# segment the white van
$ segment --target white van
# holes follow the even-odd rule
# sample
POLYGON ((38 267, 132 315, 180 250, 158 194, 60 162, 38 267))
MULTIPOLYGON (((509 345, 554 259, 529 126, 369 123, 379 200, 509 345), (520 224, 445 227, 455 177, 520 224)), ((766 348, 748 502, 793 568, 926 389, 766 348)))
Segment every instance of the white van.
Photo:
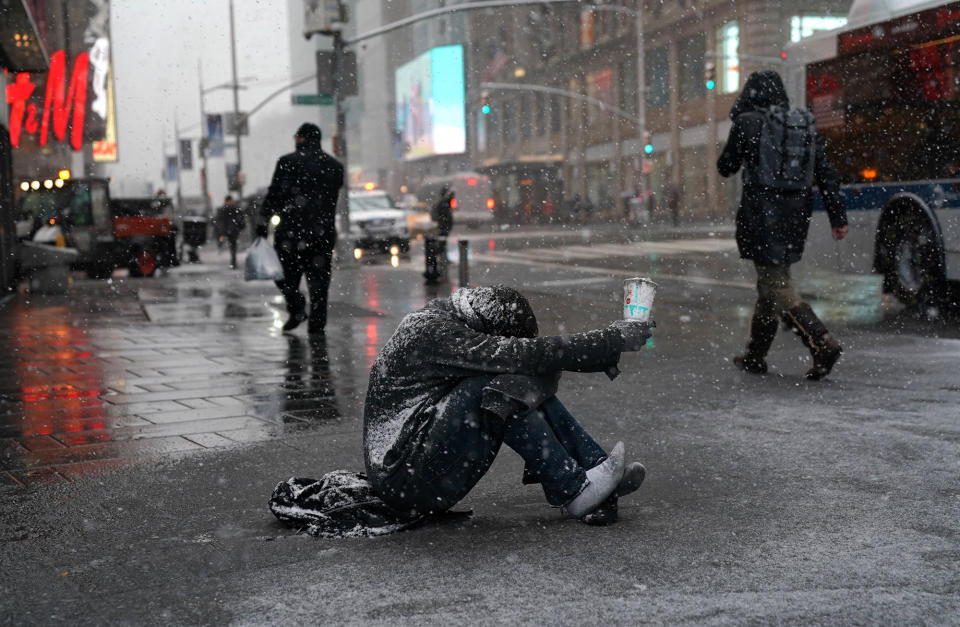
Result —
POLYGON ((444 186, 448 186, 455 194, 455 205, 453 209, 454 228, 461 226, 476 228, 493 224, 495 204, 492 185, 488 177, 475 172, 461 172, 441 177, 430 177, 424 180, 417 193, 419 199, 430 209, 436 203, 444 186))

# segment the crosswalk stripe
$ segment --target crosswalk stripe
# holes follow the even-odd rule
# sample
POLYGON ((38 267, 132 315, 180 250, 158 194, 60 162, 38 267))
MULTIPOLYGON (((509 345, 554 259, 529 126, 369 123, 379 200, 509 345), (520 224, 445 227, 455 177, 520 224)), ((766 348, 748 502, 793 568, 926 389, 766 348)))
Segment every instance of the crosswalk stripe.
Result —
POLYGON ((676 255, 696 253, 718 253, 736 251, 736 242, 732 239, 709 238, 711 239, 699 239, 664 241, 647 241, 622 244, 571 245, 560 248, 537 248, 520 251, 497 251, 489 255, 510 259, 551 260, 559 261, 604 259, 613 256, 634 257, 652 254, 667 255, 676 255))
MULTIPOLYGON (((471 255, 471 260, 476 262, 498 264, 512 264, 536 267, 596 274, 612 277, 629 278, 637 275, 635 270, 621 270, 580 264, 576 265, 569 265, 546 261, 535 260, 527 258, 506 258, 498 253, 493 255, 487 254, 477 254, 471 255)), ((698 285, 731 287, 754 290, 756 284, 745 281, 734 281, 702 276, 688 275, 674 275, 661 273, 651 277, 656 281, 663 280, 670 280, 698 285)))

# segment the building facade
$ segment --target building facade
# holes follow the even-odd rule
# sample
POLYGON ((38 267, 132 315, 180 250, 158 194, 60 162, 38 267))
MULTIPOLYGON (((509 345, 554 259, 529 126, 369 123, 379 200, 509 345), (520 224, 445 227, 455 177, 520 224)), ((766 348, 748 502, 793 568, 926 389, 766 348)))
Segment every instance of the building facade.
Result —
POLYGON ((719 180, 714 165, 730 126, 728 112, 747 74, 758 69, 780 69, 782 51, 787 42, 843 23, 851 0, 646 0, 621 9, 610 5, 555 4, 535 8, 497 9, 498 20, 479 12, 471 15, 472 54, 468 84, 485 87, 488 114, 476 107, 470 114, 474 161, 495 179, 501 205, 510 208, 517 221, 540 219, 545 200, 556 206, 575 197, 589 202, 598 213, 623 216, 626 198, 648 189, 662 201, 670 190, 678 192, 680 217, 686 220, 724 219, 732 215, 737 181, 719 180), (708 63, 714 64, 716 75, 714 89, 706 89, 705 73, 708 63), (643 54, 638 54, 637 22, 643 24, 643 54), (652 152, 645 154, 641 126, 648 131, 652 152), (646 87, 641 93, 637 88, 642 73, 646 87))

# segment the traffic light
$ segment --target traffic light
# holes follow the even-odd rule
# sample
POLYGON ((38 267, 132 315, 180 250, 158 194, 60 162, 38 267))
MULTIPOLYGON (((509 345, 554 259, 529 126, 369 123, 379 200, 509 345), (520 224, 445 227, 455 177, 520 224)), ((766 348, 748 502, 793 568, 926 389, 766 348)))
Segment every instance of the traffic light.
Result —
POLYGON ((491 112, 491 108, 489 104, 489 93, 485 91, 481 93, 481 105, 480 109, 483 114, 488 114, 491 112))
POLYGON ((712 62, 706 62, 704 72, 704 77, 706 89, 713 90, 716 86, 716 65, 712 62))
POLYGON ((645 154, 648 155, 652 154, 654 148, 651 140, 651 136, 649 131, 644 131, 643 142, 644 142, 643 149, 645 154))

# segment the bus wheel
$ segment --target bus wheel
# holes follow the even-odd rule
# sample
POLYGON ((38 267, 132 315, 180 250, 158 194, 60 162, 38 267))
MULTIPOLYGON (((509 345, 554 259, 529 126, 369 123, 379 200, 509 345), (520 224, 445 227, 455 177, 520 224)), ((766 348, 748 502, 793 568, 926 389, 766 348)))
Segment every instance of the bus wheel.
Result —
POLYGON ((902 303, 909 306, 924 305, 936 305, 942 297, 944 282, 943 268, 940 263, 940 253, 935 233, 927 220, 915 215, 906 215, 899 219, 895 227, 897 236, 893 238, 892 259, 885 277, 885 283, 902 303))
POLYGON ((135 254, 131 261, 129 270, 131 276, 142 277, 151 277, 156 272, 157 265, 155 256, 150 252, 140 248, 135 254))

